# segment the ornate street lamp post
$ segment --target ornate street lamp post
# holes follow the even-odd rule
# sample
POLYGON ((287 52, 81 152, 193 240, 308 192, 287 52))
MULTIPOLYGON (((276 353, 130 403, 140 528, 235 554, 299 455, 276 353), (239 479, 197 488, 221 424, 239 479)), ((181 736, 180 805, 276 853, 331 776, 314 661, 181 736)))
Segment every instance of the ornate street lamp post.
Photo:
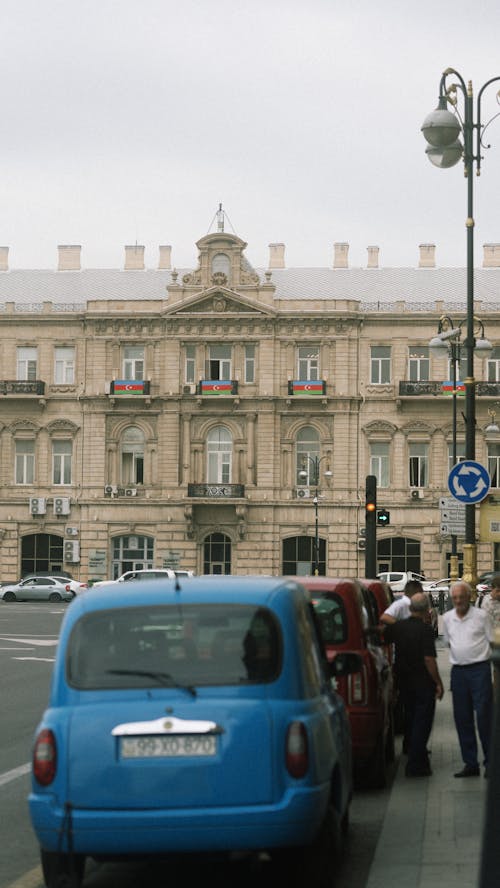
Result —
MULTIPOLYGON (((481 103, 484 91, 492 83, 500 80, 500 75, 490 79, 479 90, 476 103, 476 115, 474 120, 474 100, 471 80, 467 85, 461 75, 454 68, 448 68, 443 72, 440 82, 438 107, 425 120, 421 128, 428 145, 426 152, 431 162, 440 168, 449 168, 463 158, 465 175, 467 182, 467 216, 466 221, 467 243, 467 308, 465 349, 467 360, 467 376, 465 380, 465 414, 466 422, 465 455, 468 460, 475 460, 475 394, 474 361, 475 335, 474 326, 474 262, 473 172, 480 174, 482 156, 481 151, 490 146, 483 143, 484 132, 491 120, 485 126, 481 122, 481 103), (459 93, 463 101, 463 117, 459 115, 457 105, 459 93), (454 108, 455 114, 448 110, 448 104, 454 108), (463 139, 463 145, 459 138, 460 134, 463 139), (454 78, 449 86, 449 78, 454 78)), ((475 527, 475 504, 466 504, 466 513, 463 578, 474 586, 477 580, 477 553, 475 527)), ((500 89, 495 96, 500 105, 500 89)))
MULTIPOLYGON (((329 457, 325 457, 312 456, 305 454, 302 458, 302 467, 298 474, 301 480, 307 480, 309 476, 310 483, 315 487, 315 493, 313 499, 313 504, 315 508, 315 529, 314 552, 314 575, 319 576, 319 515, 318 511, 319 499, 319 475, 320 463, 329 457), (308 472, 307 465, 307 461, 312 465, 312 471, 308 472)), ((329 463, 327 463, 327 467, 324 473, 324 477, 329 480, 334 476, 330 468, 329 463)))
MULTIPOLYGON (((461 350, 461 339, 462 329, 467 323, 467 319, 461 320, 456 326, 450 316, 444 315, 439 320, 437 335, 430 340, 429 346, 437 356, 445 355, 450 357, 452 390, 452 466, 456 466, 457 460, 457 365, 460 366, 461 350)), ((484 326, 481 320, 474 316, 474 350, 477 356, 485 359, 491 352, 492 348, 491 343, 484 337, 484 326)), ((450 563, 450 578, 453 580, 458 578, 458 567, 457 538, 456 534, 451 534, 452 547, 450 563)))

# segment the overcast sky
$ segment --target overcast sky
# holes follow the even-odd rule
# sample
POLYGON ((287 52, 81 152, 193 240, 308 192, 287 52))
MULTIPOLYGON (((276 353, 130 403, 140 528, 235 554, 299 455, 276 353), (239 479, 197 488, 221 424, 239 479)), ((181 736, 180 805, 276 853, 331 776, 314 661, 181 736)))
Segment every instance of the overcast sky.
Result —
MULTIPOLYGON (((381 266, 417 266, 419 243, 435 243, 438 266, 466 264, 466 188, 462 163, 450 170, 437 170, 427 160, 420 125, 437 103, 440 76, 445 67, 455 67, 476 89, 500 72, 500 0, 421 0, 412 4, 394 0, 134 0, 0 0, 1 138, 0 243, 9 246, 11 268, 55 268, 58 244, 82 244, 82 267, 122 267, 125 244, 145 244, 147 267, 157 266, 159 244, 171 244, 174 266, 196 266, 196 241, 207 233, 220 201, 236 233, 248 243, 247 257, 255 267, 268 266, 268 243, 285 242, 287 266, 332 266, 334 241, 350 243, 349 265, 366 266, 368 245, 379 245, 381 266)), ((489 126, 481 178, 475 179, 476 263, 481 264, 483 243, 500 243, 500 118, 489 126)), ((485 122, 500 110, 495 98, 500 81, 485 91, 481 115, 485 122)))

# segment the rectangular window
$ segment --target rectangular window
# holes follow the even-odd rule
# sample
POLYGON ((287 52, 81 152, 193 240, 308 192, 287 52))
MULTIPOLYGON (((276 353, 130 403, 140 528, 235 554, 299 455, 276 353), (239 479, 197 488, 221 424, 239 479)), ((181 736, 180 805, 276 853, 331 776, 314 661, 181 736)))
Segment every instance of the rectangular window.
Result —
POLYGON ((20 381, 35 381, 37 378, 37 347, 17 347, 17 379, 20 381))
POLYGON ((457 441, 456 444, 456 463, 454 463, 453 456, 453 443, 448 444, 448 473, 451 471, 455 464, 460 462, 465 459, 465 443, 457 441))
POLYGON ((15 484, 34 484, 35 455, 35 444, 34 440, 17 440, 15 443, 15 484))
POLYGON ((206 368, 207 378, 210 380, 231 380, 231 357, 232 351, 230 345, 220 344, 209 345, 209 357, 206 368))
POLYGON ((488 471, 490 476, 492 488, 500 488, 500 444, 488 444, 488 471))
POLYGON ((496 346, 492 350, 491 354, 487 362, 487 382, 500 382, 500 347, 496 346))
POLYGON ((53 485, 64 485, 71 484, 72 454, 72 442, 65 440, 53 440, 53 485))
POLYGON ((55 347, 54 356, 55 361, 54 368, 54 382, 57 384, 74 384, 75 351, 74 347, 55 347))
POLYGON ((185 383, 195 383, 196 356, 196 350, 194 345, 187 345, 185 348, 185 383))
POLYGON ((319 346, 302 346, 298 348, 298 380, 309 380, 313 381, 319 379, 319 346))
POLYGON ((245 345, 245 383, 255 383, 255 345, 245 345))
POLYGON ((429 346, 413 346, 409 348, 408 365, 408 377, 409 381, 429 381, 429 346))
POLYGON ((126 380, 144 380, 144 362, 145 350, 143 346, 125 346, 123 350, 123 378, 126 380))
POLYGON ((227 484, 231 482, 231 451, 213 451, 208 453, 208 483, 219 484, 227 484))
POLYGON ((370 473, 376 477, 378 487, 385 488, 389 487, 390 483, 390 464, 389 460, 390 452, 390 447, 389 443, 382 442, 371 444, 370 451, 370 473))
POLYGON ((390 383, 391 377, 391 350, 390 346, 371 346, 371 384, 385 384, 390 383))
POLYGON ((426 487, 428 483, 428 445, 424 443, 409 443, 409 483, 410 487, 426 487))

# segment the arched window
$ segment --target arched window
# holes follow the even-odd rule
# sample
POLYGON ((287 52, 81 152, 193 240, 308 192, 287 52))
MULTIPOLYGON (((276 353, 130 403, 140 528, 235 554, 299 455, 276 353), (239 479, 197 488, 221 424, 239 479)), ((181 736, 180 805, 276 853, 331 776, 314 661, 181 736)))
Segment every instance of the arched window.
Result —
POLYGON ((228 281, 230 281, 230 277, 231 265, 229 257, 224 253, 216 253, 212 259, 212 275, 218 272, 225 274, 228 281))
POLYGON ((143 483, 144 479, 144 435, 141 429, 137 427, 131 426, 126 429, 123 434, 121 440, 121 482, 125 485, 131 485, 143 483))
POLYGON ((319 457, 320 449, 319 436, 317 431, 311 427, 304 427, 299 431, 296 441, 296 486, 306 486, 318 484, 318 480, 315 476, 315 461, 319 457), (306 477, 300 475, 301 472, 306 472, 306 477))
POLYGON ((227 428, 220 426, 211 430, 207 438, 207 482, 223 484, 231 482, 232 445, 232 436, 227 428))

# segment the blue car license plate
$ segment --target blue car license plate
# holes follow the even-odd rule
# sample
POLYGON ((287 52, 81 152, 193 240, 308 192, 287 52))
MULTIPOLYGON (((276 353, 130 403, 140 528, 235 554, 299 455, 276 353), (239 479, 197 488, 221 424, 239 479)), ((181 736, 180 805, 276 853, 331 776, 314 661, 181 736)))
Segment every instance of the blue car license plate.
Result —
POLYGON ((168 736, 154 735, 143 735, 134 737, 124 736, 120 737, 120 753, 122 758, 139 758, 212 756, 216 755, 216 735, 206 735, 194 734, 192 735, 172 735, 168 736))

